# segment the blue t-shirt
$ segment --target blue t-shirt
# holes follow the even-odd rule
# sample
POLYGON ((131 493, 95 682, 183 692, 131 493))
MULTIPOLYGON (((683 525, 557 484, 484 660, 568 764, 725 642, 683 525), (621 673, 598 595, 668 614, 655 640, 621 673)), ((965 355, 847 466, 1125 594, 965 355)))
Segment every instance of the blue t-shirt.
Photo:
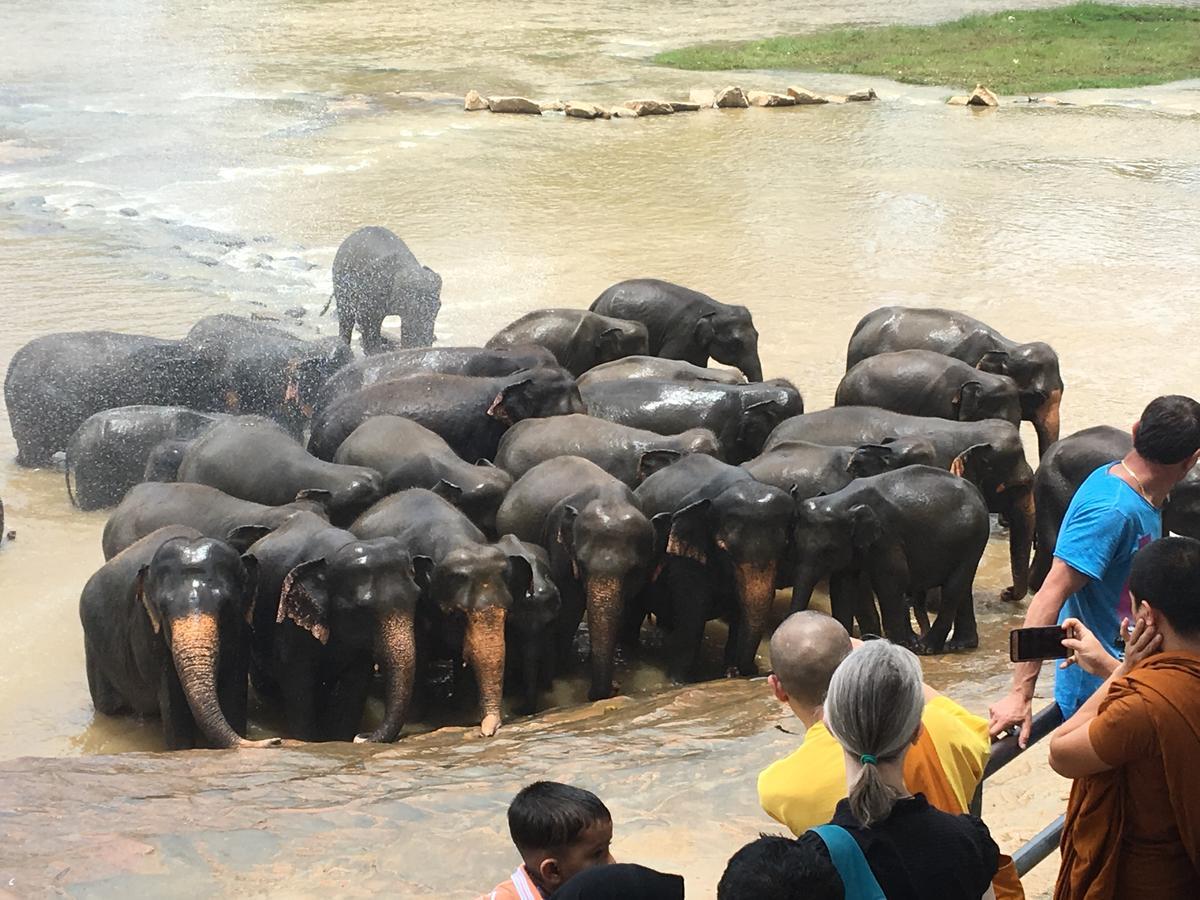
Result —
MULTIPOLYGON (((1070 616, 1080 619, 1113 655, 1119 654, 1117 640, 1121 619, 1132 618, 1128 579, 1133 557, 1138 549, 1162 536, 1162 514, 1128 484, 1108 471, 1117 463, 1106 463, 1092 473, 1074 495, 1063 522, 1053 555, 1089 579, 1085 586, 1066 600, 1059 617, 1059 624, 1070 616)), ((1076 664, 1065 669, 1056 669, 1055 698, 1065 718, 1069 718, 1105 680, 1088 674, 1076 664)))

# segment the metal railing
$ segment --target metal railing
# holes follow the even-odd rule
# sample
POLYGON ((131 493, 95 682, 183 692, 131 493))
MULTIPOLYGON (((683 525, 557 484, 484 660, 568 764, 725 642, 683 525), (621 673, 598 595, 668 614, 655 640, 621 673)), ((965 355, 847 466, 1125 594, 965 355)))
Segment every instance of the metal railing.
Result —
MULTIPOLYGON (((1065 817, 1061 815, 1013 854, 1014 865, 1019 876, 1023 876, 1050 855, 1059 845, 1065 817)), ((982 812, 982 794, 984 781, 1011 762, 1024 751, 1019 747, 1016 735, 1011 735, 993 744, 990 758, 969 807, 971 813, 979 817, 982 812)), ((1033 717, 1031 735, 1026 749, 1050 734, 1063 720, 1058 706, 1052 703, 1033 717)))

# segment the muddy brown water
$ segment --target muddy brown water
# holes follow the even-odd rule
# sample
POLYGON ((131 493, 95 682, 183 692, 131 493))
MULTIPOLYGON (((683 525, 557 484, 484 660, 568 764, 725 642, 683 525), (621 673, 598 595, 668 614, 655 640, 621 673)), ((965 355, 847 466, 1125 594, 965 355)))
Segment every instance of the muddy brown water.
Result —
MULTIPOLYGON (((306 310, 302 327, 329 335, 336 323, 316 315, 329 293, 329 265, 340 238, 363 222, 391 225, 445 280, 439 342, 480 343, 504 323, 538 306, 586 305, 612 281, 643 275, 676 280, 754 310, 766 375, 793 378, 814 410, 830 402, 853 324, 877 304, 947 305, 978 315, 1014 338, 1050 340, 1064 361, 1063 433, 1097 423, 1127 425, 1154 394, 1196 391, 1200 362, 1187 343, 1200 294, 1200 83, 1062 95, 1077 106, 974 112, 942 105, 949 89, 909 87, 878 79, 780 73, 681 73, 648 64, 655 50, 701 39, 739 38, 842 21, 926 21, 997 6, 979 2, 832 5, 812 3, 601 5, 539 0, 498 10, 478 2, 443 4, 246 0, 237 4, 153 5, 127 0, 78 0, 68 8, 11 0, 0 11, 0 362, 44 332, 104 328, 177 337, 205 313, 306 310), (459 98, 467 89, 609 103, 645 96, 677 97, 734 81, 751 88, 877 89, 878 104, 735 111, 606 123, 462 113, 459 98)), ((80 896, 136 889, 183 896, 206 885, 228 892, 359 893, 393 884, 402 896, 465 896, 498 880, 513 864, 503 829, 503 805, 522 781, 546 774, 594 787, 617 812, 617 855, 690 873, 694 896, 708 896, 728 853, 770 824, 754 806, 755 772, 800 740, 757 682, 717 683, 670 694, 654 658, 622 669, 622 686, 637 698, 510 723, 491 744, 454 730, 413 737, 386 751, 288 748, 270 756, 127 754, 160 747, 157 723, 92 716, 75 603, 84 581, 99 564, 103 516, 71 509, 60 472, 17 469, 9 430, 0 427, 0 492, 16 539, 0 548, 0 757, 84 757, 73 761, 7 762, 0 777, 6 846, 0 865, 15 890, 34 893, 54 884, 80 896), (73 833, 57 818, 68 805, 80 815, 73 833)), ((929 680, 979 712, 1005 687, 1004 635, 1021 614, 996 599, 1007 578, 1003 539, 991 541, 976 587, 985 645, 978 652, 927 660, 929 680)), ((1066 784, 1046 772, 1036 752, 995 781, 987 819, 1010 850, 1061 808, 1066 784)), ((551 705, 568 707, 582 698, 582 679, 558 686, 551 705)))

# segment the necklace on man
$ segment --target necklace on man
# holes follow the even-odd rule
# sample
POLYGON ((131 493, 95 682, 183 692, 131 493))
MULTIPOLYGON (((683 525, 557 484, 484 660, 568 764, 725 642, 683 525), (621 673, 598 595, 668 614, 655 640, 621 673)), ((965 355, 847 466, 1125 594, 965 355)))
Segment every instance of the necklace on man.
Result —
POLYGON ((1142 498, 1153 506, 1155 505, 1149 496, 1141 480, 1128 466, 1123 459, 1118 462, 1128 475, 1134 480, 1137 489, 1142 498))

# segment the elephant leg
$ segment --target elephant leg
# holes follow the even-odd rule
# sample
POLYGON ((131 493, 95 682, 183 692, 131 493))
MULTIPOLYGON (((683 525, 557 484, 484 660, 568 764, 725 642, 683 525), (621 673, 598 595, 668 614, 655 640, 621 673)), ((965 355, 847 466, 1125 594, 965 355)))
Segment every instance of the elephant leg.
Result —
POLYGON ((339 324, 339 339, 348 346, 351 342, 355 323, 355 304, 342 297, 337 296, 335 291, 339 324))
POLYGON ((572 579, 560 587, 561 603, 560 613, 555 623, 554 641, 556 661, 560 671, 568 671, 574 661, 574 640, 586 608, 586 601, 581 586, 576 580, 572 579))
POLYGON ((712 601, 714 587, 712 573, 705 564, 687 558, 677 557, 671 559, 663 573, 667 578, 673 626, 667 641, 668 675, 675 682, 688 682, 696 680, 698 676, 700 654, 708 611, 712 601))
POLYGON ((870 574, 870 583, 878 599, 884 635, 892 642, 912 649, 920 646, 920 640, 912 629, 906 594, 909 582, 908 566, 900 548, 891 548, 883 552, 883 558, 877 561, 870 574))
POLYGON ((940 650, 941 644, 934 645, 933 641, 944 641, 952 623, 954 635, 945 646, 948 650, 975 649, 979 643, 972 588, 976 567, 965 567, 965 571, 956 572, 942 589, 942 609, 926 643, 933 649, 940 650), (947 625, 942 626, 942 619, 947 619, 947 625))
POLYGON ((85 639, 85 656, 87 680, 94 707, 98 712, 108 715, 115 715, 123 711, 126 707, 124 700, 105 674, 96 653, 92 648, 89 642, 85 639))
POLYGON ((913 613, 916 619, 920 637, 924 639, 931 629, 929 615, 929 610, 931 591, 916 591, 910 596, 913 613))
POLYGON ((640 642, 641 628, 654 604, 652 598, 657 586, 648 583, 627 603, 622 615, 622 622, 618 637, 618 650, 631 655, 636 655, 641 651, 640 642))
MULTIPOLYGON (((829 580, 829 592, 832 617, 842 624, 848 633, 853 633, 856 598, 857 580, 860 574, 855 570, 851 569, 833 573, 829 580)), ((791 612, 802 611, 808 607, 806 603, 801 610, 797 610, 794 600, 791 612)))
POLYGON ((363 715, 374 668, 370 649, 366 649, 364 660, 343 669, 326 694, 325 700, 318 711, 318 725, 320 738, 325 740, 350 741, 361 731, 363 715))
POLYGON ((537 710, 547 645, 546 637, 539 633, 528 633, 520 635, 521 643, 519 650, 519 658, 521 662, 520 682, 521 700, 517 711, 519 715, 533 715, 537 710))
POLYGON ((382 323, 384 316, 382 307, 378 308, 372 308, 368 311, 360 307, 357 317, 361 335, 363 352, 369 355, 382 352, 388 349, 391 342, 385 340, 381 334, 382 323))
POLYGON ((1010 563, 1013 580, 1013 584, 1002 593, 1001 599, 1010 602, 1022 601, 1029 591, 1030 562, 1035 522, 1034 500, 1031 488, 1027 486, 1009 488, 1005 495, 1009 497, 1010 547, 1010 563))
MULTIPOLYGON (((220 707, 230 726, 240 735, 245 736, 247 727, 247 697, 250 656, 249 639, 249 630, 246 626, 244 631, 233 640, 227 640, 222 645, 219 663, 217 688, 220 707)), ((237 625, 241 627, 242 621, 238 620, 237 625)))
POLYGON ((191 749, 195 747, 198 730, 178 676, 172 664, 167 662, 161 677, 158 694, 159 709, 162 722, 165 745, 168 750, 191 749))

